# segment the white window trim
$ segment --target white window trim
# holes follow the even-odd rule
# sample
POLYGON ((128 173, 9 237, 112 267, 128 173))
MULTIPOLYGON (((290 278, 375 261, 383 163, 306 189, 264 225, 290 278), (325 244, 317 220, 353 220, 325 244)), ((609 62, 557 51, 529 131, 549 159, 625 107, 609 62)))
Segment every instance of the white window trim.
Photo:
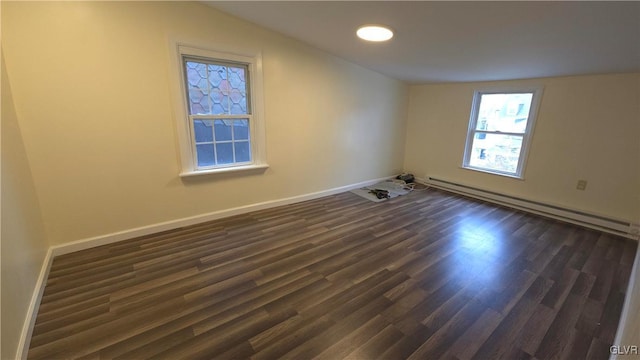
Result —
POLYGON ((264 117, 263 90, 262 57, 260 52, 239 51, 235 49, 222 49, 218 46, 199 43, 192 41, 188 42, 170 39, 170 71, 177 135, 177 146, 179 153, 181 171, 179 175, 183 177, 218 174, 234 172, 265 170, 268 166, 266 159, 266 147, 264 117), (193 56, 248 64, 250 83, 249 89, 250 93, 252 110, 249 133, 252 159, 251 163, 232 164, 222 167, 198 169, 196 161, 195 146, 192 133, 193 129, 187 107, 188 103, 182 56, 193 56))
MULTIPOLYGON (((525 86, 521 87, 495 87, 479 89, 474 91, 471 111, 464 153, 463 157, 462 168, 471 170, 523 180, 530 148, 532 138, 543 91, 543 86, 525 86), (471 149, 476 131, 481 95, 488 94, 508 94, 511 93, 531 93, 533 94, 526 128, 524 134, 516 134, 522 136, 523 140, 516 170, 516 173, 505 172, 472 166, 470 164, 471 149)), ((501 134, 509 135, 511 134, 502 132, 501 134)))

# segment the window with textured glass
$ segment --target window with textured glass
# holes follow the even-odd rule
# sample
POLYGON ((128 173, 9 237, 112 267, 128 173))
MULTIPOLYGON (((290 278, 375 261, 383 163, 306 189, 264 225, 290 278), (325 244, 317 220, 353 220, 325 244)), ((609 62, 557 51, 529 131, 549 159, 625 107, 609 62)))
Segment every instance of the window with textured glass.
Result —
POLYGON ((251 140, 251 127, 252 119, 249 65, 245 64, 195 57, 183 56, 186 94, 189 118, 196 169, 206 169, 239 165, 244 165, 252 163, 251 140))

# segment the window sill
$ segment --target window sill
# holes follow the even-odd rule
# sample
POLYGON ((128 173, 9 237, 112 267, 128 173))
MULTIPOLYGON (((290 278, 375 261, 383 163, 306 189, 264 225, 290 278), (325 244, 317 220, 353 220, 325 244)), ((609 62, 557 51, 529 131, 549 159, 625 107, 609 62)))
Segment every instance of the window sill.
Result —
POLYGON ((251 164, 253 165, 236 166, 220 168, 203 170, 199 170, 185 171, 179 174, 181 178, 207 175, 224 174, 232 173, 237 172, 243 172, 262 171, 266 170, 270 166, 267 164, 251 164))
POLYGON ((520 180, 524 181, 524 177, 523 176, 519 176, 515 174, 510 174, 492 171, 480 168, 462 166, 459 168, 466 170, 476 171, 479 172, 484 173, 501 176, 511 178, 516 180, 520 180))

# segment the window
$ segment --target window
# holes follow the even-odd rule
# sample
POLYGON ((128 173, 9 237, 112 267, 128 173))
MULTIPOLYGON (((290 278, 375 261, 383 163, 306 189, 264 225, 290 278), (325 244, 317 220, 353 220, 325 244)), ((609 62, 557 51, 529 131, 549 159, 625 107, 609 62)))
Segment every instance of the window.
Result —
POLYGON ((535 120, 536 112, 542 89, 507 91, 475 91, 463 162, 463 167, 465 168, 514 177, 522 178, 530 140, 535 120))
POLYGON ((196 168, 201 169, 238 164, 250 163, 252 159, 250 148, 250 136, 249 125, 252 116, 250 98, 247 97, 249 86, 248 69, 246 64, 225 63, 207 59, 183 57, 189 112, 189 120, 194 138, 196 168))
POLYGON ((267 167, 264 160, 264 129, 261 123, 261 77, 260 58, 217 52, 176 44, 180 66, 180 99, 177 118, 182 157, 183 176, 253 169, 267 167))

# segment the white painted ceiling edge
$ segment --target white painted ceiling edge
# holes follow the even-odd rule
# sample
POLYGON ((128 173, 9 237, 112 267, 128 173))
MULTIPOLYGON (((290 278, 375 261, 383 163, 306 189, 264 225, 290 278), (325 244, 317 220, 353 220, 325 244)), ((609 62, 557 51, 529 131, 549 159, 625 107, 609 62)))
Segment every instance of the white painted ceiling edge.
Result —
POLYGON ((458 82, 487 81, 607 73, 640 72, 640 2, 490 2, 370 1, 204 1, 209 5, 227 13, 299 40, 325 51, 388 76, 410 83, 458 82), (394 38, 388 42, 375 44, 358 39, 354 32, 363 24, 382 24, 394 29, 394 38))

